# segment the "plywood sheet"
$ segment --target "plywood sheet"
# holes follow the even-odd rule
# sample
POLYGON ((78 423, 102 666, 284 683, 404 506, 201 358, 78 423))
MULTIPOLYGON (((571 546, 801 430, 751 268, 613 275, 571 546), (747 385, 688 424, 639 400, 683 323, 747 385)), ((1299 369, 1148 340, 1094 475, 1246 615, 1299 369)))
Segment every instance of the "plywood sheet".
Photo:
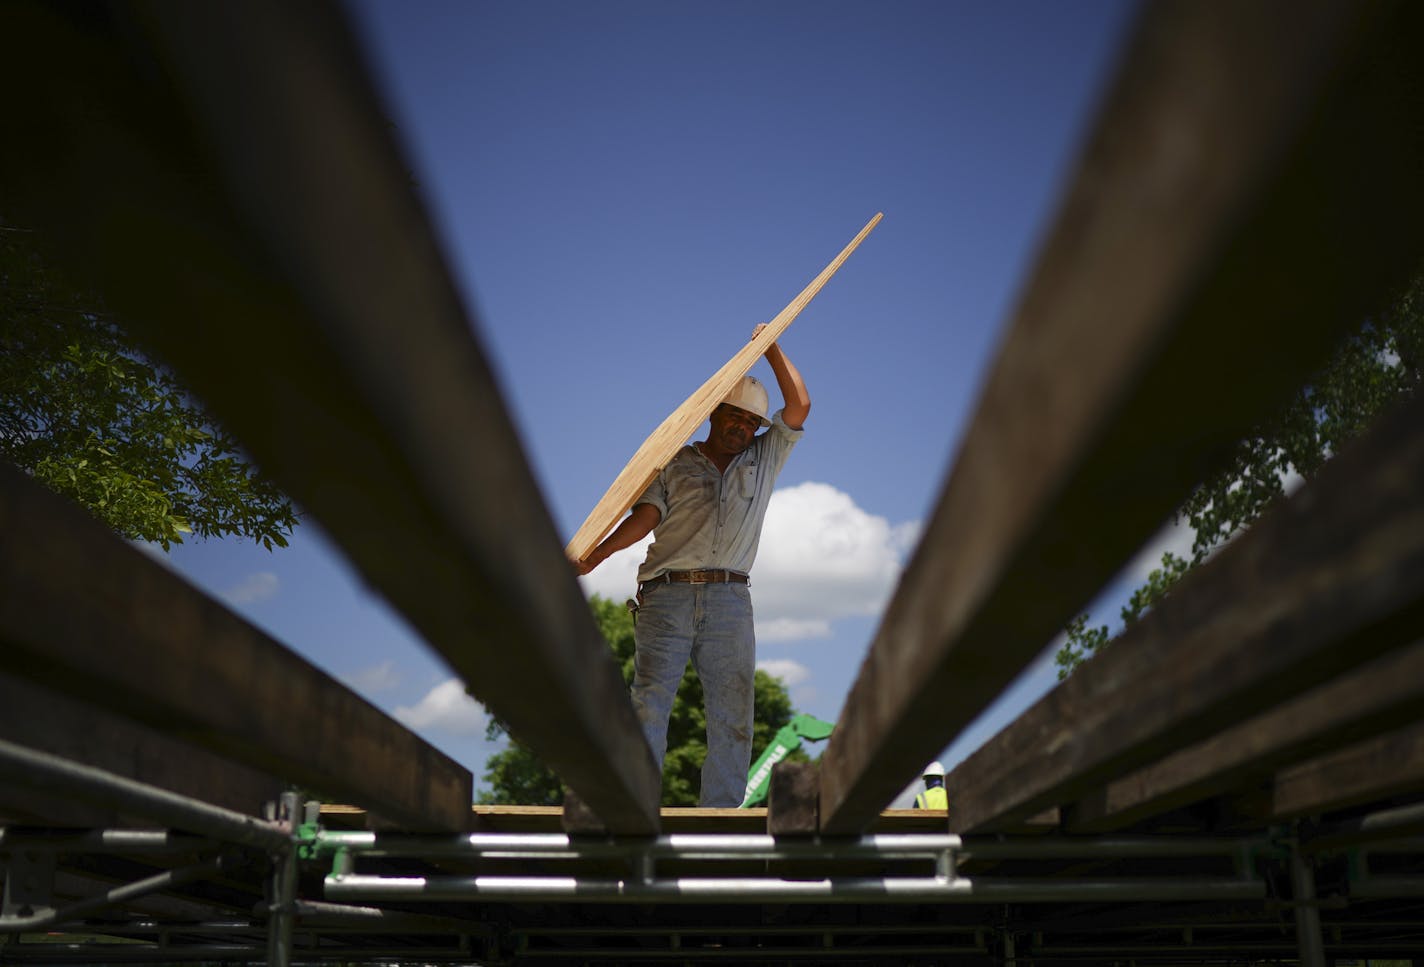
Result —
POLYGON ((759 333, 730 359, 655 429, 638 449, 566 546, 566 555, 572 560, 582 560, 605 537, 657 474, 671 459, 678 449, 794 320, 880 221, 883 213, 877 213, 819 275, 759 333))

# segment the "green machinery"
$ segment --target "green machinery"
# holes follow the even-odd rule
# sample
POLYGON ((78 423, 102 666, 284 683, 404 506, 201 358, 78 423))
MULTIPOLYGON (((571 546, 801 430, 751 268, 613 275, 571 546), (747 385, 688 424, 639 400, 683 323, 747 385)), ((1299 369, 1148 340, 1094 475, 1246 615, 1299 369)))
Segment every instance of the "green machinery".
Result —
POLYGON ((805 741, 819 741, 828 738, 835 726, 806 714, 797 714, 778 731, 749 771, 746 791, 740 808, 750 808, 763 802, 767 798, 772 768, 805 741))

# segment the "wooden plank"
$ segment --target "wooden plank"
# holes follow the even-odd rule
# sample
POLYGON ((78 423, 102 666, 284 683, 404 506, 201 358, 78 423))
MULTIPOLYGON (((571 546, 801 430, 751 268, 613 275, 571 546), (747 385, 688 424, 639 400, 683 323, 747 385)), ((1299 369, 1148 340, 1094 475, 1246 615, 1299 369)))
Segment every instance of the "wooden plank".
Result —
POLYGON ((1424 641, 1382 657, 1279 706, 1094 791, 1071 808, 1067 824, 1075 832, 1101 832, 1118 829, 1151 815, 1172 810, 1269 776, 1289 764, 1308 759, 1424 717, 1424 641))
POLYGON ((235 6, 158 2, 107 7, 69 19, 42 3, 7 4, 0 18, 0 94, 10 126, 0 164, 8 217, 56 237, 73 273, 95 283, 121 317, 203 398, 261 464, 325 529, 368 585, 394 605, 475 694, 619 833, 650 833, 656 830, 659 779, 614 660, 590 615, 479 345, 348 28, 335 4, 267 1, 235 6), (57 63, 71 65, 52 84, 32 85, 57 63))
POLYGON ((1150 6, 1142 17, 995 362, 947 482, 872 643, 822 762, 822 820, 827 833, 856 831, 982 711, 1141 546, 1238 439, 1313 372, 1345 325, 1361 320, 1388 289, 1406 278, 1424 244, 1424 196, 1420 59, 1409 51, 1421 38, 1419 6, 1280 1, 1222 6, 1173 1, 1150 6))
POLYGON ((601 542, 683 444, 758 360, 771 347, 879 222, 883 213, 877 213, 829 264, 770 322, 657 427, 637 450, 566 546, 565 553, 571 560, 580 561, 601 542))
MULTIPOLYGON (((1424 637, 1424 406, 1422 397, 1397 410, 1323 469, 1319 476, 1186 579, 1145 617, 957 767, 947 779, 953 829, 988 832, 1051 805, 1077 800, 1101 783, 1183 749, 1384 654, 1424 637)), ((1417 713, 1398 707, 1413 691, 1403 684, 1381 694, 1381 723, 1417 713)), ((1413 654, 1382 663, 1380 668, 1418 670, 1413 654)), ((1360 719, 1370 719, 1368 696, 1352 699, 1360 719)), ((1328 693, 1339 700, 1349 682, 1328 693)))
POLYGON ((766 822, 766 833, 775 836, 814 836, 819 829, 817 799, 819 793, 818 768, 816 762, 779 762, 773 767, 769 783, 766 822))
POLYGON ((1365 741, 1284 770, 1276 776, 1272 785, 1270 818, 1282 821, 1344 809, 1401 795, 1424 793, 1424 723, 1415 723, 1394 732, 1365 741))
MULTIPOLYGON (((180 741, 190 742, 321 795, 350 801, 420 829, 461 830, 468 825, 473 781, 470 772, 341 684, 122 540, 81 511, 7 464, 0 467, 0 670, 137 721, 180 741)), ((182 759, 170 765, 180 776, 185 764, 182 759)))
MULTIPOLYGON (((12 675, 0 675, 0 739, 58 756, 198 800, 253 816, 262 816, 264 804, 278 801, 288 783, 198 747, 12 675)), ((4 784, 0 786, 0 814, 23 818, 25 822, 72 826, 109 827, 140 825, 139 819, 85 803, 4 784)))

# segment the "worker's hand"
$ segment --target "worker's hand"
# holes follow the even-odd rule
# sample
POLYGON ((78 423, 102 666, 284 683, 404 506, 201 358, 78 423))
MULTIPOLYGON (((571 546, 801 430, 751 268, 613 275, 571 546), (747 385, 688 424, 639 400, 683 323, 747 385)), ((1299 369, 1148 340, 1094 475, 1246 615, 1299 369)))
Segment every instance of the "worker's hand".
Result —
POLYGON ((754 339, 770 324, 766 323, 760 323, 754 328, 751 339, 754 339))
POLYGON ((585 560, 572 560, 571 558, 570 562, 574 569, 577 575, 581 576, 589 573, 594 569, 594 565, 585 560))

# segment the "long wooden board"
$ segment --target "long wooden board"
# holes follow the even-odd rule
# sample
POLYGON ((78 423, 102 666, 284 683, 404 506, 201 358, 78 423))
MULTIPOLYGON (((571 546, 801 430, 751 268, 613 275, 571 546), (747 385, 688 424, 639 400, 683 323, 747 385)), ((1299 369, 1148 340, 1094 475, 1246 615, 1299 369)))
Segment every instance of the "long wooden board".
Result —
MULTIPOLYGON (((38 685, 24 677, 0 673, 0 739, 254 817, 261 814, 265 803, 277 801, 289 784, 276 776, 253 768, 196 743, 180 741, 172 732, 148 727, 103 708, 38 685)), ((134 825, 136 820, 113 808, 12 782, 0 784, 0 826, 6 817, 40 825, 101 827, 134 825)), ((458 817, 462 829, 468 819, 452 811, 450 821, 458 817)))
POLYGON ((1382 656, 1364 666, 1137 771, 1112 781, 1073 805, 1065 824, 1075 833, 1104 832, 1123 828, 1141 819, 1240 788, 1327 753, 1424 718, 1424 641, 1382 656))
MULTIPOLYGON (((1376 657, 1411 644, 1424 635, 1424 507, 1419 498, 1424 469, 1424 400, 1415 400, 1390 415, 1326 466, 1316 478, 1186 579, 1151 612, 946 776, 953 832, 996 832, 1047 807, 1082 799, 1106 781, 1144 767, 1328 682, 1346 682, 1348 674, 1376 657)), ((1336 689, 1333 727, 1345 733, 1372 723, 1388 727, 1410 717, 1408 686, 1383 688, 1348 700, 1336 689)), ((1305 722, 1276 722, 1281 744, 1311 745, 1305 722)), ((1418 665, 1404 655, 1378 666, 1400 674, 1418 674, 1418 665)), ((1295 707, 1323 715, 1308 699, 1295 707)))
POLYGON ((839 254, 753 339, 730 359, 655 429, 638 449, 585 520, 566 547, 566 555, 573 560, 580 560, 597 546, 692 433, 727 395, 738 381, 780 336, 881 220, 883 213, 877 213, 839 254))
MULTIPOLYGON (((348 688, 113 534, 87 514, 5 463, 0 467, 0 671, 93 705, 266 774, 303 786, 316 794, 353 802, 409 827, 433 831, 462 831, 468 825, 473 779, 469 771, 348 688)), ((207 768, 196 758, 174 755, 173 773, 207 768)), ((135 746, 133 764, 113 769, 129 777, 154 778, 140 770, 135 746)), ((185 788, 178 774, 166 777, 164 788, 185 788)))
MULTIPOLYGON (((343 11, 337 4, 254 0, 239 7, 159 2, 108 8, 102 18, 40 3, 0 5, 0 108, 11 123, 0 169, 6 216, 52 239, 76 278, 100 289, 111 309, 207 403, 263 468, 322 526, 370 588, 391 603, 476 696, 619 833, 654 834, 660 779, 618 668, 575 580, 467 311, 453 282, 343 11), (19 99, 21 80, 57 62, 74 67, 39 97, 19 99)), ((253 711, 282 718, 278 706, 253 711)))
POLYGON ((1271 794, 1270 819, 1280 821, 1356 806, 1387 797, 1409 793, 1424 794, 1424 722, 1417 722, 1391 733, 1379 736, 1282 771, 1275 778, 1271 794))
POLYGON ((1147 5, 984 388, 944 489, 889 606, 821 761, 823 834, 854 833, 982 712, 1108 582, 1242 437, 1309 377, 1347 326, 1367 317, 1414 268, 1424 243, 1420 60, 1408 48, 1424 31, 1420 5, 1261 3, 1212 6, 1185 2, 1147 5))

